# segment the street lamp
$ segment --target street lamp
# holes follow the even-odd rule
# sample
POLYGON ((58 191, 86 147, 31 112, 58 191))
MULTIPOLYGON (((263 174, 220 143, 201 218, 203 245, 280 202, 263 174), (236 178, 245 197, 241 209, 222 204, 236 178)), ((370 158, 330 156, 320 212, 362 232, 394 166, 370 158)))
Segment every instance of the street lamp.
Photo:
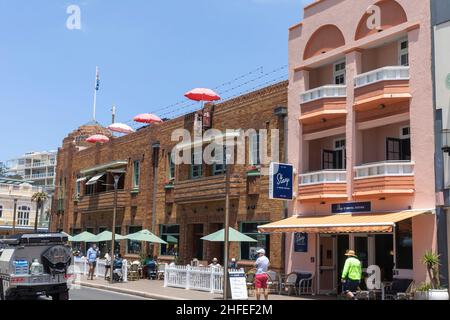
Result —
POLYGON ((115 232, 116 222, 117 208, 118 186, 121 176, 126 172, 123 170, 118 170, 114 171, 109 171, 113 174, 114 180, 114 200, 112 228, 112 233, 111 254, 111 270, 110 283, 112 284, 114 283, 113 274, 114 252, 115 254, 115 232))
POLYGON ((226 161, 225 165, 226 171, 226 188, 225 209, 225 221, 224 244, 224 283, 223 288, 224 300, 228 300, 229 293, 228 286, 228 281, 229 275, 228 271, 229 257, 229 224, 230 190, 230 164, 231 156, 225 150, 226 154, 226 161))

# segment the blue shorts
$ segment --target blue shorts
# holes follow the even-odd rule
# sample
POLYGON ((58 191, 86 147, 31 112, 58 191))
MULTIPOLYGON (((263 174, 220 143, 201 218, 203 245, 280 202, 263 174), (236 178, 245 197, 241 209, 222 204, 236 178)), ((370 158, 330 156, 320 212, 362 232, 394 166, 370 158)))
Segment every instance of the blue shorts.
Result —
POLYGON ((360 284, 360 280, 346 280, 346 281, 343 286, 343 291, 345 292, 349 291, 351 292, 355 292, 357 291, 360 284))

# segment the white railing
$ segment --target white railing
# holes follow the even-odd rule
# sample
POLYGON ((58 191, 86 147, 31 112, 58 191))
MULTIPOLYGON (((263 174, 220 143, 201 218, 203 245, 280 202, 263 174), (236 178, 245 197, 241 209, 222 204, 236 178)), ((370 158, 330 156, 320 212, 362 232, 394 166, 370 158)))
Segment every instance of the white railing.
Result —
MULTIPOLYGON (((224 269, 220 267, 195 267, 189 266, 165 265, 164 283, 164 287, 172 287, 202 291, 214 293, 223 293, 223 279, 224 269)), ((244 270, 230 270, 230 272, 235 271, 244 272, 244 270)))
POLYGON ((346 96, 346 86, 344 85, 328 85, 320 87, 304 92, 301 96, 301 103, 307 103, 316 100, 324 98, 345 98, 346 96))
MULTIPOLYGON (((81 258, 75 257, 74 260, 74 271, 76 274, 80 274, 86 276, 88 275, 89 270, 89 266, 88 262, 86 258, 81 258)), ((94 274, 95 278, 104 278, 106 269, 106 260, 102 259, 97 259, 97 262, 94 274)), ((128 272, 128 264, 127 260, 123 260, 122 265, 123 282, 127 282, 128 272)))
POLYGON ((325 171, 320 171, 303 174, 299 175, 299 181, 301 186, 308 185, 327 183, 346 183, 347 179, 347 170, 323 170, 325 171))
POLYGON ((22 191, 25 192, 38 192, 42 190, 40 187, 31 186, 27 185, 21 186, 21 185, 1 184, 0 185, 0 191, 7 192, 9 193, 22 191))
POLYGON ((405 66, 389 66, 391 67, 386 67, 378 69, 365 73, 356 76, 355 81, 355 87, 357 88, 369 85, 377 82, 389 80, 409 80, 410 76, 409 67, 405 66))
POLYGON ((370 177, 383 176, 410 176, 414 175, 414 162, 406 161, 387 161, 385 162, 373 163, 355 167, 355 179, 361 179, 370 177))
POLYGON ((54 172, 50 172, 46 173, 41 173, 29 175, 24 176, 25 181, 26 180, 31 179, 50 178, 55 176, 54 172))

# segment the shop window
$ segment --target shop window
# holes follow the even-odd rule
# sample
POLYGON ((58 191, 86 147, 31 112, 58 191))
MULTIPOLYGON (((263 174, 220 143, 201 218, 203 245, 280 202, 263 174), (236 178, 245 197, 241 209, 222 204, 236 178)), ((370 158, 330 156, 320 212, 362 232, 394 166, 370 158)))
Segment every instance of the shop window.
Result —
POLYGON ((259 133, 253 132, 255 133, 250 134, 249 137, 249 156, 250 154, 249 160, 249 164, 252 165, 260 165, 261 163, 261 158, 260 153, 261 147, 261 137, 259 133))
POLYGON ((180 225, 160 225, 160 232, 161 238, 169 244, 160 244, 160 255, 167 256, 178 256, 178 248, 180 237, 180 225))
POLYGON ((215 161, 213 165, 213 175, 221 175, 225 174, 226 170, 226 148, 225 146, 222 148, 216 148, 214 154, 214 161, 215 161))
POLYGON ((334 84, 337 85, 345 85, 346 81, 346 62, 344 61, 346 60, 335 63, 333 66, 333 76, 334 84))
MULTIPOLYGON (((142 251, 142 245, 141 241, 139 241, 127 240, 127 254, 132 254, 139 255, 142 251)), ((128 234, 132 234, 138 232, 142 230, 142 226, 129 226, 128 229, 128 234)))
POLYGON ((21 226, 28 226, 29 224, 30 207, 26 206, 19 206, 18 210, 17 219, 17 224, 21 226))
POLYGON ((191 167, 191 179, 196 179, 201 177, 202 175, 202 162, 203 150, 199 149, 201 150, 195 150, 192 152, 191 167), (196 161, 197 159, 197 163, 196 161))
POLYGON ((168 153, 168 164, 169 168, 168 172, 169 174, 169 179, 174 179, 175 177, 175 164, 172 158, 172 154, 170 153, 168 153))
POLYGON ((258 225, 263 225, 269 222, 242 222, 240 225, 240 232, 258 241, 257 242, 249 243, 244 243, 244 242, 240 244, 240 260, 256 260, 257 258, 256 251, 261 248, 265 249, 266 253, 266 256, 270 257, 270 235, 268 234, 259 233, 257 229, 258 225))
POLYGON ((410 138, 405 139, 391 138, 386 138, 386 160, 391 161, 411 161, 411 142, 410 138))
POLYGON ((399 47, 399 65, 402 66, 409 66, 409 43, 407 39, 403 39, 401 40, 400 40, 398 45, 399 47))
POLYGON ((140 161, 137 160, 133 162, 133 188, 135 189, 139 189, 140 175, 140 161))
POLYGON ((412 230, 412 219, 408 219, 397 224, 396 233, 396 248, 397 262, 396 269, 413 269, 413 263, 412 230))

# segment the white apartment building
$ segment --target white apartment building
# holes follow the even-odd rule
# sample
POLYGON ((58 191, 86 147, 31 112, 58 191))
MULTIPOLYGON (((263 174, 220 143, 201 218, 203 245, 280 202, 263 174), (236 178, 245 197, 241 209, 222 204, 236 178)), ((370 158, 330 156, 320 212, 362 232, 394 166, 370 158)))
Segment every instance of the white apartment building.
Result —
POLYGON ((47 193, 52 194, 54 190, 55 184, 54 177, 55 179, 56 159, 57 151, 45 151, 43 152, 30 152, 16 159, 10 160, 6 163, 7 167, 6 174, 9 176, 20 176, 24 180, 29 181, 34 186, 39 187, 43 187, 47 193))
MULTIPOLYGON (((8 178, 0 177, 0 235, 6 235, 11 234, 14 228, 14 211, 16 211, 16 218, 15 229, 16 233, 32 232, 34 229, 36 213, 36 203, 31 200, 34 193, 42 191, 43 187, 37 187, 22 181, 8 178)), ((38 225, 38 232, 44 232, 48 230, 50 207, 50 200, 47 200, 39 212, 38 225)))

